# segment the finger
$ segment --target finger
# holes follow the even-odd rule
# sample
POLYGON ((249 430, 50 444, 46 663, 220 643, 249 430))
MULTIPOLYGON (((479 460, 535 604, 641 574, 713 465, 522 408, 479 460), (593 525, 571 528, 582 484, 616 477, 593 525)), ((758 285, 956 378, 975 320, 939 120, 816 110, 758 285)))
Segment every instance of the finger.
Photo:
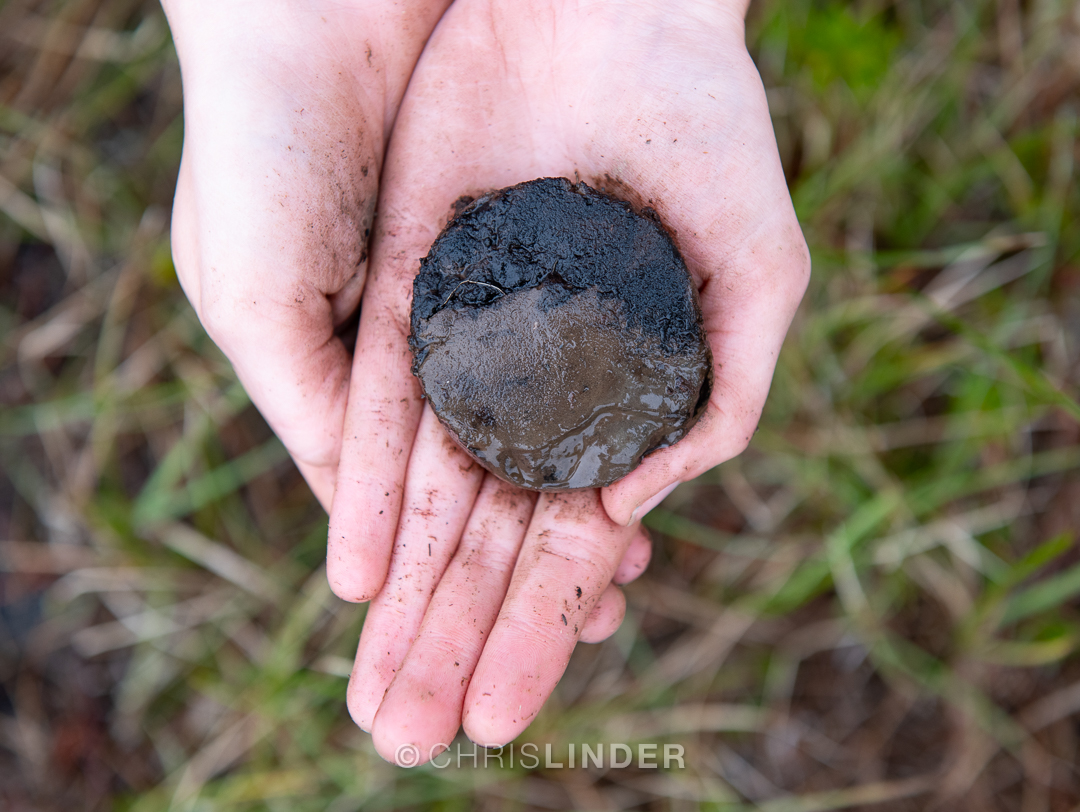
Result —
POLYGON ((359 726, 369 730, 384 693, 397 672, 418 632, 430 599, 457 546, 470 513, 483 475, 482 469, 452 441, 430 409, 425 409, 414 446, 414 461, 409 471, 395 546, 385 584, 368 609, 348 690, 349 711, 359 726))
POLYGON ((491 75, 483 69, 502 60, 502 47, 480 36, 471 37, 468 49, 454 42, 452 31, 486 31, 486 10, 475 4, 452 4, 426 45, 397 116, 382 175, 382 187, 372 249, 372 267, 365 294, 329 533, 328 576, 336 594, 347 600, 369 600, 381 587, 389 562, 412 441, 420 411, 420 388, 411 374, 411 358, 407 343, 413 280, 422 258, 450 216, 455 200, 543 175, 572 174, 575 166, 557 148, 537 151, 532 133, 533 112, 520 93, 517 78, 491 75), (477 102, 477 91, 486 97, 503 99, 497 109, 477 102), (479 86, 474 78, 483 73, 488 78, 479 86))
MULTIPOLYGON (((449 219, 455 200, 467 193, 477 194, 507 182, 507 169, 503 164, 479 166, 457 162, 450 153, 444 162, 437 154, 449 136, 445 131, 435 144, 404 139, 405 147, 390 146, 384 173, 384 197, 380 200, 371 276, 366 289, 346 417, 341 459, 329 530, 328 577, 337 596, 357 602, 370 599, 381 586, 388 567, 400 503, 400 485, 404 481, 421 403, 421 390, 411 371, 412 357, 407 343, 414 276, 443 224, 449 219)), ((423 108, 424 92, 438 96, 438 88, 410 88, 396 126, 436 138, 436 129, 420 125, 429 114, 423 108)), ((536 176, 527 170, 509 182, 536 176)))
POLYGON ((439 744, 452 742, 460 726, 462 707, 469 681, 503 601, 536 499, 535 495, 487 475, 460 544, 427 609, 419 632, 378 708, 372 728, 373 742, 379 754, 392 762, 399 747, 406 743, 416 746, 426 761, 439 744))
POLYGON ((593 644, 601 642, 614 634, 621 624, 625 616, 626 606, 625 595, 619 587, 612 583, 603 592, 585 620, 579 640, 580 642, 593 644))
POLYGON ((471 740, 486 745, 501 745, 513 739, 532 721, 562 676, 588 616, 605 591, 635 531, 612 524, 600 504, 597 490, 541 494, 500 613, 469 685, 463 709, 463 726, 471 740))
POLYGON ((631 582, 641 575, 647 567, 651 558, 652 550, 652 542, 647 532, 639 526, 637 534, 633 537, 620 563, 612 580, 616 584, 621 585, 631 582))
POLYGON ((398 525, 404 483, 423 406, 421 389, 411 370, 412 358, 408 341, 413 276, 436 234, 438 215, 413 220, 406 203, 402 214, 395 214, 394 190, 402 187, 387 180, 390 190, 382 206, 372 247, 372 265, 359 326, 334 499, 329 521, 327 571, 332 590, 342 599, 359 602, 372 599, 384 583, 398 525))

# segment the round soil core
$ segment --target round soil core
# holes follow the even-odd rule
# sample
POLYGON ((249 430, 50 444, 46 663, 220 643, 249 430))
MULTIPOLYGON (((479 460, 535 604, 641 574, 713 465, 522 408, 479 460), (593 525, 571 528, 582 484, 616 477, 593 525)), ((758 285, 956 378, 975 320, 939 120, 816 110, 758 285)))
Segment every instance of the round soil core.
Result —
POLYGON ((689 431, 705 408, 711 390, 711 356, 705 338, 695 289, 679 253, 651 209, 636 213, 629 204, 563 178, 542 178, 497 191, 465 204, 434 242, 414 282, 410 343, 414 355, 413 368, 433 409, 451 435, 485 467, 508 482, 536 490, 564 490, 608 485, 632 471, 647 453, 675 443, 689 431))

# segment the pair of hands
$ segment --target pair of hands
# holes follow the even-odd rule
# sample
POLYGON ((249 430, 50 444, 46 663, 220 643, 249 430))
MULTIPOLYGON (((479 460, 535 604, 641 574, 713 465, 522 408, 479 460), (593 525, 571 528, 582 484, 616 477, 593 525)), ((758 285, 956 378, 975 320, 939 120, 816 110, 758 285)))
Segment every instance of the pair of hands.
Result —
POLYGON ((456 0, 355 0, 330 3, 317 0, 166 0, 183 74, 186 133, 174 211, 173 250, 182 284, 204 324, 330 514, 327 572, 336 595, 351 601, 371 600, 348 692, 349 710, 383 756, 395 761, 402 745, 415 745, 424 760, 462 724, 471 739, 487 746, 508 743, 526 727, 559 681, 577 641, 599 642, 617 629, 626 607, 618 585, 640 575, 651 553, 639 520, 676 485, 743 451, 756 426, 783 339, 807 283, 810 260, 783 178, 762 85, 744 44, 745 0, 456 0), (535 496, 489 476, 450 440, 421 397, 407 345, 412 279, 457 199, 542 176, 566 176, 653 207, 672 230, 698 288, 715 366, 715 386, 704 418, 679 445, 653 453, 633 474, 602 490, 535 496), (364 296, 354 357, 340 337, 364 296))

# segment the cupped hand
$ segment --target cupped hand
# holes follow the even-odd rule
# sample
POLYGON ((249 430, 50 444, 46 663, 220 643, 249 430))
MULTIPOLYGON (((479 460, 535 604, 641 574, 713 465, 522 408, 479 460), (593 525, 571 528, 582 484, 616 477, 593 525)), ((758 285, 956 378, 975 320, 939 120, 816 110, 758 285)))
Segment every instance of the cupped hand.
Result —
POLYGON ((170 0, 164 3, 180 59, 185 97, 185 138, 173 216, 173 250, 180 281, 208 332, 229 358, 249 395, 286 446, 322 504, 330 509, 340 449, 352 358, 341 336, 358 307, 367 269, 367 247, 386 142, 404 90, 423 45, 450 0, 382 0, 343 2, 284 0, 170 0))
POLYGON ((783 178, 761 81, 745 48, 741 1, 576 0, 458 0, 442 18, 412 77, 388 151, 373 245, 373 266, 361 319, 337 490, 331 515, 328 573, 337 594, 357 601, 372 598, 349 688, 349 709, 385 757, 393 759, 399 744, 415 744, 425 758, 463 724, 470 739, 485 744, 503 744, 522 732, 552 692, 578 639, 598 640, 616 627, 624 611, 621 595, 611 582, 632 578, 649 556, 637 522, 670 488, 741 452, 754 432, 785 333, 807 284, 810 259, 783 178), (714 389, 704 417, 681 443, 650 455, 636 472, 604 490, 531 497, 493 482, 452 443, 420 398, 407 347, 412 278, 456 200, 545 175, 578 179, 657 212, 672 232, 697 286, 715 366, 714 389))

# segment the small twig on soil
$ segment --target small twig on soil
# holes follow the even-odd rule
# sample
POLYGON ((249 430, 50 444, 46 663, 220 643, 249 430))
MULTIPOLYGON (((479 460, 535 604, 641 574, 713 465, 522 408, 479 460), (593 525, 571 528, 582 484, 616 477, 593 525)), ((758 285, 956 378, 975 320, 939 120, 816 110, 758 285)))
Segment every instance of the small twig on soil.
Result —
POLYGON ((464 284, 474 284, 490 288, 500 293, 500 295, 505 295, 506 291, 494 285, 472 280, 463 280, 460 284, 453 289, 440 306, 440 308, 445 306, 449 301, 464 284))

